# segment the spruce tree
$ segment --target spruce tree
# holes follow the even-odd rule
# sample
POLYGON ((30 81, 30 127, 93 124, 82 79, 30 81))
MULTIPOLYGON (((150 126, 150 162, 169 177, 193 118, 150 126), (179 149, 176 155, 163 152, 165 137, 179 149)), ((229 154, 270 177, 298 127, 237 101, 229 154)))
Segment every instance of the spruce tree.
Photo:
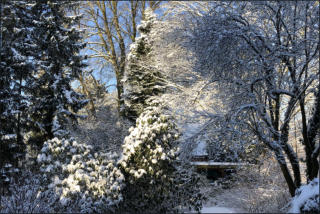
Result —
POLYGON ((127 68, 123 78, 124 88, 124 95, 123 93, 124 104, 121 108, 122 113, 131 120, 135 121, 137 117, 141 114, 148 105, 149 107, 150 97, 159 95, 163 93, 165 87, 164 86, 161 73, 154 67, 153 59, 151 53, 153 42, 152 38, 153 28, 156 22, 156 16, 151 9, 148 9, 145 14, 145 18, 138 27, 140 35, 136 40, 130 47, 130 52, 127 58, 127 68))
POLYGON ((31 56, 35 50, 35 45, 30 35, 34 29, 31 26, 32 18, 30 15, 30 7, 26 1, 3 1, 1 11, 1 29, 0 76, 0 148, 1 146, 0 154, 1 160, 0 167, 5 162, 16 163, 22 156, 24 152, 24 145, 23 138, 24 130, 28 128, 29 120, 26 110, 29 102, 29 98, 26 92, 29 86, 28 82, 32 82, 32 73, 34 72, 35 62, 31 56))
POLYGON ((56 137, 62 138, 67 137, 68 133, 65 126, 68 119, 75 121, 78 116, 76 112, 84 106, 87 102, 82 95, 74 91, 71 86, 71 83, 86 65, 82 62, 83 56, 79 55, 80 50, 85 47, 81 40, 81 32, 74 27, 81 16, 68 16, 66 12, 66 8, 71 8, 72 2, 64 2, 42 1, 36 3, 33 8, 33 12, 36 20, 34 21, 37 31, 33 36, 39 48, 39 54, 35 57, 39 60, 38 69, 40 72, 36 75, 36 79, 32 85, 32 98, 30 112, 32 116, 34 127, 32 141, 41 145, 46 140, 56 137))

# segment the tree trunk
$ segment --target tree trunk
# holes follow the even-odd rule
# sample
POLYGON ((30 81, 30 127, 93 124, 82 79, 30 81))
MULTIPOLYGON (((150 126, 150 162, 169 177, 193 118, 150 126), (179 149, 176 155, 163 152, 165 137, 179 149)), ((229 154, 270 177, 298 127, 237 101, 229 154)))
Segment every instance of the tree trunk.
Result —
POLYGON ((120 72, 116 72, 117 74, 117 87, 116 85, 117 89, 118 103, 118 111, 122 117, 123 115, 124 117, 124 113, 125 112, 121 111, 121 109, 124 105, 124 100, 122 98, 124 90, 123 85, 123 83, 121 81, 123 77, 123 72, 121 75, 120 72))
MULTIPOLYGON (((291 196, 294 196, 297 187, 293 179, 287 166, 283 152, 283 148, 284 149, 282 145, 279 145, 279 147, 275 147, 274 144, 274 142, 271 142, 265 138, 263 134, 259 133, 259 131, 255 131, 255 132, 261 141, 264 142, 267 147, 269 147, 270 150, 273 151, 276 157, 278 163, 288 186, 291 196)), ((277 142, 281 141, 281 139, 279 139, 277 142)), ((276 136, 274 140, 278 138, 276 136)))
POLYGON ((115 17, 114 21, 116 32, 118 38, 120 53, 120 57, 119 61, 117 65, 117 71, 116 69, 117 77, 117 83, 118 103, 118 111, 120 114, 121 107, 123 106, 123 102, 124 102, 122 98, 123 92, 123 88, 122 79, 124 75, 125 69, 126 52, 125 51, 125 43, 122 34, 120 26, 118 14, 117 9, 117 4, 116 2, 112 2, 113 7, 112 12, 113 10, 114 19, 115 17))
POLYGON ((296 188, 297 188, 293 180, 291 175, 284 158, 283 155, 277 152, 275 152, 276 154, 276 158, 279 164, 284 177, 288 186, 290 194, 293 197, 295 194, 296 188))
POLYGON ((319 169, 319 164, 317 160, 317 156, 319 155, 319 152, 316 152, 315 144, 316 142, 316 138, 317 134, 319 137, 320 133, 319 134, 320 126, 320 83, 318 86, 318 91, 316 95, 316 99, 313 110, 312 115, 308 124, 309 126, 307 131, 308 143, 310 144, 309 149, 306 145, 305 148, 306 153, 307 169, 307 173, 308 179, 309 181, 313 180, 317 176, 319 169))
POLYGON ((284 133, 285 137, 280 140, 282 145, 281 146, 283 149, 289 160, 293 171, 294 177, 294 181, 296 188, 299 188, 301 185, 301 178, 299 162, 297 157, 292 148, 288 143, 287 141, 288 137, 288 133, 284 133))
POLYGON ((292 148, 289 144, 288 142, 289 130, 289 125, 291 114, 294 108, 295 104, 295 98, 291 97, 288 104, 285 114, 284 119, 284 124, 282 125, 281 132, 280 142, 283 150, 287 156, 289 160, 293 170, 296 188, 300 187, 301 185, 301 177, 299 163, 297 156, 292 148))

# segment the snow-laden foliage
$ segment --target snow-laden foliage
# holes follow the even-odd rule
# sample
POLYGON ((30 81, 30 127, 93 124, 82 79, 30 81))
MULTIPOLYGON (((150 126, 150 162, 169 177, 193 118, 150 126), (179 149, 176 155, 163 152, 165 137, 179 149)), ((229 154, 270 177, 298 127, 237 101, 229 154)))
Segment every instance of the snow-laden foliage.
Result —
POLYGON ((301 186, 299 189, 297 189, 295 197, 292 200, 290 204, 290 208, 289 213, 319 213, 320 211, 320 205, 319 207, 320 202, 319 191, 320 193, 319 186, 319 178, 316 178, 310 182, 306 185, 301 186))
POLYGON ((136 127, 131 127, 129 136, 125 137, 123 148, 123 156, 121 157, 120 164, 127 173, 138 179, 145 174, 154 174, 158 177, 164 176, 160 169, 161 165, 176 157, 176 149, 173 143, 178 137, 178 134, 166 116, 160 114, 159 109, 149 108, 136 120, 136 127))
MULTIPOLYGON (((282 172, 287 182, 291 195, 294 195, 295 191, 301 184, 301 175, 299 159, 290 142, 295 133, 298 139, 300 138, 305 146, 307 176, 310 181, 317 176, 319 165, 316 159, 319 154, 316 138, 317 131, 320 126, 320 113, 319 56, 319 5, 308 1, 290 2, 278 2, 261 1, 257 2, 212 2, 209 10, 200 12, 195 17, 193 28, 187 35, 184 43, 194 55, 196 62, 193 69, 216 84, 220 96, 224 96, 223 102, 228 112, 233 116, 230 121, 237 132, 243 132, 236 123, 245 124, 250 137, 262 144, 273 152, 281 166, 282 172), (294 118, 299 118, 301 126, 298 131, 293 131, 294 118), (289 169, 288 165, 292 167, 292 173, 289 169), (310 111, 313 105, 314 110, 310 111)), ((185 10, 184 13, 195 14, 185 10)))
POLYGON ((115 166, 117 158, 115 154, 96 152, 94 153, 91 146, 78 143, 75 141, 55 138, 45 142, 41 151, 37 158, 37 162, 41 165, 40 170, 43 175, 43 179, 47 189, 53 189, 60 197, 60 204, 66 211, 79 212, 102 212, 111 211, 122 199, 121 193, 124 183, 124 177, 120 170, 115 166))
POLYGON ((39 54, 34 55, 34 60, 37 60, 37 68, 39 71, 35 77, 35 81, 30 82, 31 91, 30 92, 32 98, 30 104, 29 112, 32 118, 34 136, 28 141, 40 144, 47 140, 54 138, 52 137, 66 138, 69 132, 66 128, 67 120, 76 121, 80 116, 76 114, 87 102, 82 94, 76 92, 71 86, 71 82, 77 78, 86 65, 83 61, 85 56, 78 54, 86 46, 82 41, 82 31, 76 28, 81 15, 70 16, 66 10, 75 4, 71 2, 60 2, 44 1, 42 2, 36 2, 32 4, 32 15, 34 19, 32 23, 36 31, 31 35, 37 45, 39 54))
POLYGON ((43 191, 40 180, 41 180, 41 177, 32 173, 28 171, 26 171, 19 175, 20 177, 17 182, 12 181, 8 189, 10 194, 2 196, 0 199, 0 213, 50 213, 55 211, 53 209, 58 196, 52 191, 43 191))
POLYGON ((176 141, 179 136, 171 117, 167 115, 162 114, 160 107, 154 106, 146 108, 136 121, 136 127, 129 128, 130 134, 124 140, 122 157, 119 161, 119 166, 123 172, 126 178, 127 184, 123 192, 124 202, 122 209, 135 213, 143 211, 147 213, 154 213, 174 211, 179 206, 189 206, 197 209, 201 207, 201 194, 196 194, 197 182, 197 177, 183 168, 178 161, 178 146, 176 141))
POLYGON ((31 59, 30 55, 34 52, 35 48, 34 42, 29 36, 34 30, 30 25, 33 19, 29 16, 30 10, 26 1, 1 1, 0 20, 1 25, 0 30, 0 116, 0 168, 7 162, 15 164, 21 159, 24 153, 24 145, 22 141, 23 129, 30 128, 29 119, 26 110, 30 99, 25 92, 29 90, 29 85, 25 83, 33 80, 34 67, 36 63, 31 59))
POLYGON ((147 9, 145 13, 145 20, 137 27, 140 33, 140 37, 136 38, 135 42, 130 45, 130 51, 128 55, 128 61, 126 70, 124 74, 123 80, 124 91, 123 95, 124 105, 121 109, 125 116, 133 120, 134 121, 144 110, 149 104, 147 100, 152 96, 156 96, 164 92, 164 85, 162 81, 162 76, 158 69, 153 65, 155 64, 150 53, 153 47, 153 42, 152 31, 154 26, 156 22, 156 16, 151 9, 147 9))
POLYGON ((242 143, 248 140, 243 137, 242 139, 237 138, 240 134, 232 134, 232 127, 229 127, 228 131, 222 132, 227 127, 225 115, 227 110, 227 106, 223 105, 224 97, 218 93, 216 84, 208 78, 201 76, 195 68, 196 58, 192 50, 188 49, 192 35, 191 33, 194 27, 196 18, 200 9, 208 9, 208 2, 195 2, 191 4, 186 2, 169 2, 163 5, 169 14, 161 19, 154 23, 152 30, 150 34, 153 40, 153 46, 150 54, 153 58, 155 66, 160 72, 166 85, 166 92, 164 101, 177 121, 177 126, 181 132, 182 136, 180 137, 181 145, 181 151, 184 155, 183 159, 189 159, 193 156, 190 151, 194 150, 198 143, 206 141, 207 146, 210 158, 219 161, 235 161, 239 159, 239 154, 243 151, 242 143), (210 132, 209 136, 206 135, 210 132))

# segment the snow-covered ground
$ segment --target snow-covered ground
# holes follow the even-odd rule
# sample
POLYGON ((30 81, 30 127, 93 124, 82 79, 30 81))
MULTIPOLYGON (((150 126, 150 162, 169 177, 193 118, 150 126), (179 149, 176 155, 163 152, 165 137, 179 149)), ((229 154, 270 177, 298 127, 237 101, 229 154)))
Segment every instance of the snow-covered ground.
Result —
POLYGON ((319 178, 316 178, 308 184, 302 186, 297 190, 296 195, 293 199, 291 203, 291 208, 288 213, 300 213, 300 208, 301 210, 303 206, 306 212, 307 211, 315 211, 315 210, 319 205, 319 178), (318 200, 315 198, 318 197, 318 200))
MULTIPOLYGON (((227 207, 216 206, 213 206, 209 207, 203 207, 200 212, 201 213, 205 214, 208 213, 245 213, 247 212, 242 209, 233 208, 227 207)), ((189 214, 189 213, 191 214, 198 213, 195 211, 188 211, 183 213, 189 214)))
POLYGON ((240 213, 245 212, 239 209, 232 208, 222 207, 214 206, 212 207, 204 207, 202 208, 201 213, 240 213))

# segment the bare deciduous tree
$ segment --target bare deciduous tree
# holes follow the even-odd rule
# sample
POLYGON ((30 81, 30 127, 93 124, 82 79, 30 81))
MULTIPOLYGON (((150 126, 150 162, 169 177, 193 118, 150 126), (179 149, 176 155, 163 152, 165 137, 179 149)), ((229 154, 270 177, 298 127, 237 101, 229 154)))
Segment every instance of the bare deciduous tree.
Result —
POLYGON ((225 93, 230 106, 234 113, 234 120, 240 115, 245 116, 247 125, 251 128, 252 133, 272 151, 274 152, 288 185, 291 195, 295 194, 295 190, 301 186, 301 173, 299 160, 289 141, 290 122, 292 121, 294 112, 298 111, 302 125, 302 140, 305 150, 308 180, 315 178, 319 169, 317 158, 319 154, 319 145, 316 145, 316 136, 319 132, 320 122, 319 49, 319 16, 318 11, 319 4, 315 2, 219 2, 213 5, 215 9, 198 18, 198 25, 194 31, 193 38, 197 38, 189 45, 198 56, 198 68, 203 74, 210 73, 214 80, 220 83, 221 93, 225 93), (305 102, 307 96, 312 97, 314 104, 305 102), (289 170, 288 163, 292 167, 293 176, 289 170))
POLYGON ((90 51, 89 58, 100 58, 111 64, 115 75, 119 108, 122 102, 123 84, 121 81, 125 70, 126 56, 128 51, 129 43, 134 42, 137 35, 137 25, 143 17, 144 12, 146 7, 151 7, 154 11, 159 5, 161 1, 151 1, 147 3, 147 1, 132 1, 128 2, 110 1, 88 1, 84 10, 86 24, 84 24, 88 31, 88 47, 90 51))

